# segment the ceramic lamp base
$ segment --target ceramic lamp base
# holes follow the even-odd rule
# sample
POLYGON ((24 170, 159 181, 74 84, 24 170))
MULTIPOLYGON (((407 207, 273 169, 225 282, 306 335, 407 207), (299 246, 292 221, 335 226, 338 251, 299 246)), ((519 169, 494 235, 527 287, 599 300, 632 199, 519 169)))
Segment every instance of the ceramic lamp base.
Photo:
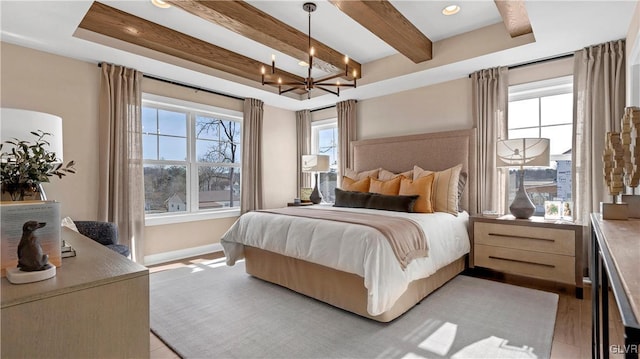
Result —
POLYGON ((522 219, 527 219, 531 217, 535 212, 535 206, 527 194, 524 187, 524 171, 520 169, 520 184, 518 190, 514 199, 512 203, 509 208, 511 213, 515 218, 522 219))
POLYGON ((6 271, 7 280, 14 284, 22 284, 40 281, 48 279, 54 277, 56 274, 56 266, 49 264, 49 268, 39 271, 27 272, 23 271, 18 268, 7 268, 6 271))
POLYGON ((320 174, 316 173, 315 187, 314 187, 313 191, 310 196, 310 198, 309 198, 312 203, 317 204, 321 203, 322 199, 321 193, 320 192, 318 188, 319 175, 320 174))

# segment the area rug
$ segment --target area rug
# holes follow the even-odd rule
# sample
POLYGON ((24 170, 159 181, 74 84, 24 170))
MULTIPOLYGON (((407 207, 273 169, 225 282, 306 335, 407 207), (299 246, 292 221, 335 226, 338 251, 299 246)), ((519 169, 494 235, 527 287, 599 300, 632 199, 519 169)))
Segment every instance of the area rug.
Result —
POLYGON ((550 354, 558 300, 556 294, 460 275, 449 282, 402 316, 389 323, 379 323, 336 308, 286 289, 246 275, 243 262, 227 268, 222 259, 150 274, 151 330, 182 358, 548 358, 550 354))

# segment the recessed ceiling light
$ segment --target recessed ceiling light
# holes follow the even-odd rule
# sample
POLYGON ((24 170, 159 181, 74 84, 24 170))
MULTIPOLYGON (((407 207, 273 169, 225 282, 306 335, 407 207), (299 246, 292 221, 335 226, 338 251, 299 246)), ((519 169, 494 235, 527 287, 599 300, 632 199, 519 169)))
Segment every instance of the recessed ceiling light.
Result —
POLYGON ((459 12, 460 11, 460 7, 458 5, 452 4, 443 8, 442 13, 443 14, 447 16, 453 15, 459 12))
POLYGON ((307 67, 308 65, 308 63, 302 60, 298 62, 299 67, 300 66, 307 67))
POLYGON ((151 2, 154 6, 165 9, 171 7, 171 5, 165 1, 161 0, 151 0, 151 2))

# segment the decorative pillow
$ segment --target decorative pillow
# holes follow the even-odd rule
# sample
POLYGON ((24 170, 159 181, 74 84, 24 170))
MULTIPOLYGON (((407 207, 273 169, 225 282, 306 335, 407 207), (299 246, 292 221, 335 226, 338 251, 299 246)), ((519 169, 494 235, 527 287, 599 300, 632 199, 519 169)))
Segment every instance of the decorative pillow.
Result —
POLYGON ((413 212, 416 201, 418 197, 417 195, 408 196, 392 195, 386 195, 375 193, 369 193, 370 197, 367 203, 367 208, 372 209, 376 209, 393 211, 406 212, 413 212))
POLYGON ((461 205, 462 195, 464 191, 466 185, 467 179, 468 176, 466 172, 461 172, 459 177, 458 186, 458 212, 462 212, 463 210, 461 205))
POLYGON ((390 180, 399 176, 403 176, 409 179, 413 179, 413 170, 405 171, 407 172, 397 173, 397 174, 390 171, 388 171, 384 169, 380 169, 377 179, 385 181, 390 180))
POLYGON ((372 178, 378 178, 378 175, 380 168, 376 169, 366 171, 358 172, 357 172, 351 169, 346 169, 345 172, 344 176, 345 176, 354 180, 360 180, 371 177, 372 178))
POLYGON ((425 170, 417 166, 414 166, 414 180, 435 173, 433 188, 432 199, 434 207, 434 211, 439 212, 446 212, 458 216, 458 185, 462 164, 437 172, 425 170))
POLYGON ((363 208, 366 208, 368 201, 372 194, 366 192, 346 191, 335 187, 335 199, 334 206, 337 207, 363 208))
POLYGON ((403 177, 397 177, 387 181, 383 181, 372 178, 370 181, 369 192, 382 194, 387 195, 398 195, 400 186, 400 182, 403 177))
POLYGON ((402 178, 400 184, 399 195, 419 195, 415 203, 413 210, 414 212, 425 213, 434 213, 432 202, 432 191, 435 175, 433 172, 432 174, 413 180, 406 178, 402 178))
POLYGON ((368 177, 361 180, 355 180, 345 176, 343 176, 341 184, 341 188, 344 190, 349 191, 364 192, 368 192, 370 184, 370 178, 368 177))

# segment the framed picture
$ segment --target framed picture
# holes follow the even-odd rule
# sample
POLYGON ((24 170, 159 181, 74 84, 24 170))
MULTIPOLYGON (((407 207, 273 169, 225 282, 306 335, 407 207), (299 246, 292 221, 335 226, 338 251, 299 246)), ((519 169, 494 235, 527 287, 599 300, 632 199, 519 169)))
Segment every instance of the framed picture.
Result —
POLYGON ((562 219, 567 220, 573 220, 573 202, 567 201, 566 201, 562 203, 562 219))
POLYGON ((313 188, 301 188, 300 191, 300 198, 302 202, 309 202, 310 200, 310 196, 313 191, 313 188))
POLYGON ((562 217, 562 202, 560 201, 545 201, 544 203, 545 213, 544 218, 547 219, 561 219, 562 217))

